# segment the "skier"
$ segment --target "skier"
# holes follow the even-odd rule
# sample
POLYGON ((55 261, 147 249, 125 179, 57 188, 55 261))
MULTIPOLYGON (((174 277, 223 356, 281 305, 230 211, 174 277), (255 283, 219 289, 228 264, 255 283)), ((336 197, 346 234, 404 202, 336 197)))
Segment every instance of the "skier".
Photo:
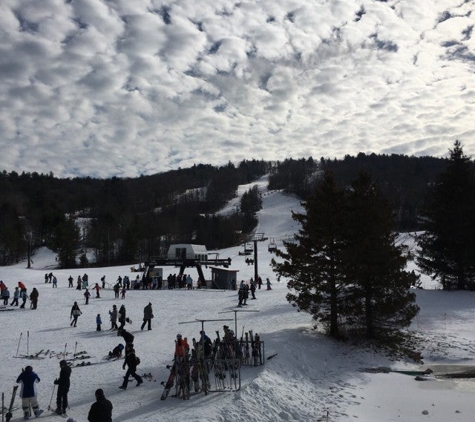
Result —
POLYGON ((88 422, 112 422, 112 412, 113 406, 111 402, 105 398, 104 391, 101 389, 97 389, 95 392, 96 402, 92 404, 88 414, 88 422))
POLYGON ((186 278, 186 283, 188 291, 189 290, 193 289, 193 281, 192 277, 188 274, 186 278))
POLYGON ((20 290, 20 292, 24 291, 26 293, 27 290, 25 284, 23 282, 19 281, 18 284, 18 286, 20 290))
POLYGON ((86 287, 84 295, 85 299, 85 304, 88 305, 89 303, 89 299, 91 295, 91 294, 87 288, 86 287))
POLYGON ((118 312, 118 320, 120 324, 119 329, 119 330, 124 328, 126 321, 126 309, 124 305, 121 305, 118 312))
POLYGON ((53 275, 52 282, 53 286, 51 287, 56 288, 57 288, 57 280, 56 276, 53 275))
POLYGON ((100 289, 101 289, 98 283, 96 283, 94 288, 96 291, 96 298, 100 298, 100 289))
POLYGON ((35 288, 34 287, 30 295, 31 307, 33 309, 37 309, 37 306, 39 294, 38 290, 35 288))
POLYGON ((82 278, 83 282, 84 288, 87 288, 88 286, 88 276, 86 273, 83 276, 83 280, 82 278))
POLYGON ((24 371, 17 378, 16 382, 22 384, 20 392, 20 396, 22 399, 22 407, 24 414, 24 419, 27 420, 30 418, 30 405, 33 410, 36 417, 38 417, 44 412, 39 407, 37 400, 37 394, 35 384, 40 382, 40 378, 33 370, 32 366, 26 366, 24 371))
POLYGON ((45 282, 44 280, 45 284, 48 283, 48 275, 49 274, 45 273, 45 278, 44 276, 45 282))
POLYGON ((118 283, 116 283, 113 288, 115 294, 115 298, 119 298, 120 286, 120 284, 118 283))
POLYGON ((255 293, 256 289, 256 283, 251 277, 250 288, 250 289, 252 297, 251 299, 256 299, 255 293))
POLYGON ((200 341, 203 345, 203 349, 202 350, 204 353, 204 358, 208 360, 211 356, 213 351, 212 348, 212 342, 210 338, 208 337, 204 331, 200 331, 200 341))
POLYGON ((4 305, 8 305, 9 300, 10 296, 10 293, 7 287, 4 287, 6 288, 2 290, 1 295, 2 300, 4 305))
POLYGON ((13 300, 10 305, 13 306, 18 306, 18 301, 20 296, 20 292, 18 287, 15 287, 15 290, 13 296, 13 300))
POLYGON ((69 283, 68 288, 72 288, 73 286, 73 280, 74 280, 72 276, 70 275, 69 279, 68 277, 68 281, 69 283))
POLYGON ((122 357, 122 353, 124 349, 124 345, 122 344, 118 344, 111 352, 110 350, 108 355, 109 359, 117 358, 115 359, 117 359, 122 357))
POLYGON ((96 327, 97 325, 96 331, 101 331, 101 328, 102 322, 100 314, 97 314, 96 321, 96 327))
POLYGON ((20 289, 20 296, 22 299, 22 303, 20 307, 21 308, 25 308, 26 301, 28 297, 27 292, 27 291, 25 288, 24 290, 20 289))
POLYGON ((130 346, 133 347, 134 336, 131 333, 124 329, 119 329, 117 333, 117 336, 119 336, 123 337, 124 341, 126 342, 126 346, 130 346))
POLYGON ((125 285, 124 285, 121 291, 121 299, 125 299, 126 292, 126 288, 125 285))
POLYGON ((51 271, 48 275, 48 279, 49 281, 47 282, 52 283, 52 280, 53 274, 51 271))
POLYGON ((128 275, 124 276, 123 280, 123 284, 125 289, 128 290, 130 289, 130 280, 128 276, 126 276, 128 275))
POLYGON ((74 303, 71 309, 70 318, 72 320, 70 325, 76 327, 78 318, 82 313, 76 301, 74 303))
POLYGON ((262 283, 262 279, 259 275, 257 279, 258 288, 261 289, 263 282, 262 283))
POLYGON ((56 403, 56 413, 60 415, 66 416, 66 410, 68 407, 68 394, 70 386, 71 369, 68 364, 66 360, 61 360, 59 363, 60 367, 60 371, 59 378, 55 379, 54 384, 58 386, 57 396, 56 403))
POLYGON ((174 357, 175 355, 175 360, 179 360, 183 361, 187 356, 190 348, 186 337, 184 339, 181 334, 177 334, 175 344, 175 350, 174 357))
POLYGON ((104 274, 102 278, 101 276, 102 288, 103 290, 105 287, 105 282, 106 284, 105 280, 105 276, 104 274))
POLYGON ((109 330, 116 330, 118 329, 117 322, 117 309, 116 305, 113 305, 113 307, 112 311, 109 311, 110 318, 111 324, 111 329, 109 330))
POLYGON ((81 290, 82 286, 82 280, 80 275, 78 275, 77 284, 76 290, 77 288, 77 290, 81 290))
POLYGON ((127 366, 128 368, 124 377, 123 384, 118 388, 125 390, 127 389, 128 381, 131 375, 137 382, 136 387, 140 386, 143 382, 143 380, 136 372, 138 363, 137 358, 135 354, 135 350, 133 349, 132 345, 128 344, 130 345, 126 345, 126 353, 125 360, 123 366, 123 370, 127 366))
POLYGON ((272 290, 271 287, 272 283, 270 281, 268 277, 266 280, 267 291, 268 290, 272 290))
POLYGON ((144 312, 143 323, 141 327, 141 329, 142 331, 147 323, 148 326, 148 330, 151 330, 151 321, 154 317, 152 307, 152 305, 150 301, 148 305, 144 307, 144 312))

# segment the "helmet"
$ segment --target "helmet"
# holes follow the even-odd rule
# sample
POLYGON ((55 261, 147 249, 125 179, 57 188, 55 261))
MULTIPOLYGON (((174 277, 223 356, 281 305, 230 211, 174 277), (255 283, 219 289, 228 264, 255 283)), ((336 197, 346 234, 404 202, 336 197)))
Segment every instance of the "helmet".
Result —
POLYGON ((25 371, 29 371, 27 372, 33 371, 33 370, 32 366, 29 365, 25 367, 25 371))
POLYGON ((181 334, 177 334, 176 337, 177 339, 181 339, 182 337, 182 335, 181 334))

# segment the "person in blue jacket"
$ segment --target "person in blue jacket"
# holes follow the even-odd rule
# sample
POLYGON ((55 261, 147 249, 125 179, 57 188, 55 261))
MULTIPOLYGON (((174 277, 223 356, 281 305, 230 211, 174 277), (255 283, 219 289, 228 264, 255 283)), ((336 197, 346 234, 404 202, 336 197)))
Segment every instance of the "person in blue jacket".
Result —
POLYGON ((22 399, 22 407, 24 414, 24 419, 27 420, 30 418, 30 405, 33 410, 36 417, 40 416, 44 412, 39 407, 37 400, 37 394, 35 384, 40 382, 39 376, 34 372, 32 366, 26 366, 24 371, 19 375, 16 381, 17 383, 21 383, 20 396, 22 399))

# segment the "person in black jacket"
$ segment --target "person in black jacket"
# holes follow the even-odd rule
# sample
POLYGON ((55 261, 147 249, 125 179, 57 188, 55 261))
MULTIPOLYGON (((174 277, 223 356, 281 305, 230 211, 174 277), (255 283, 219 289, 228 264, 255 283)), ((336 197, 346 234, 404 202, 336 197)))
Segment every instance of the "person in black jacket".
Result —
POLYGON ((151 302, 149 302, 147 306, 145 306, 144 310, 143 323, 141 326, 141 330, 143 330, 146 324, 148 326, 148 330, 151 330, 151 320, 154 318, 152 306, 151 302))
POLYGON ((135 350, 133 348, 131 344, 127 344, 126 349, 125 360, 123 366, 124 370, 127 364, 128 368, 124 377, 123 384, 118 388, 125 390, 127 389, 128 381, 131 375, 137 382, 136 387, 140 386, 143 382, 143 379, 136 373, 137 365, 138 365, 137 358, 135 354, 135 350))
POLYGON ((105 398, 104 393, 102 389, 97 389, 95 393, 96 402, 92 404, 88 416, 88 422, 112 422, 112 412, 113 406, 111 402, 105 398))
POLYGON ((66 360, 61 360, 59 364, 60 364, 60 373, 59 378, 54 381, 54 384, 58 386, 57 396, 56 403, 57 404, 56 411, 59 415, 65 415, 68 404, 68 394, 70 386, 70 381, 71 369, 66 360))
POLYGON ((119 329, 117 332, 117 336, 119 336, 123 337, 123 338, 126 343, 126 345, 131 345, 133 348, 134 337, 131 333, 124 329, 119 329))

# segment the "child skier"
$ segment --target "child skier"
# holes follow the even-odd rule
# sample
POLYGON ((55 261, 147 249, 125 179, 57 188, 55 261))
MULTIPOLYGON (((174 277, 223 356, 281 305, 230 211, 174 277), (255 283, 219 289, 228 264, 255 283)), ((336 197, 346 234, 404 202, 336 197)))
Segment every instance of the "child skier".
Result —
POLYGON ((100 314, 97 314, 96 320, 96 324, 97 326, 96 331, 101 331, 101 326, 102 322, 100 314))
POLYGON ((123 344, 119 344, 111 351, 109 351, 108 358, 111 359, 118 359, 122 357, 122 354, 124 349, 124 345, 123 344))

